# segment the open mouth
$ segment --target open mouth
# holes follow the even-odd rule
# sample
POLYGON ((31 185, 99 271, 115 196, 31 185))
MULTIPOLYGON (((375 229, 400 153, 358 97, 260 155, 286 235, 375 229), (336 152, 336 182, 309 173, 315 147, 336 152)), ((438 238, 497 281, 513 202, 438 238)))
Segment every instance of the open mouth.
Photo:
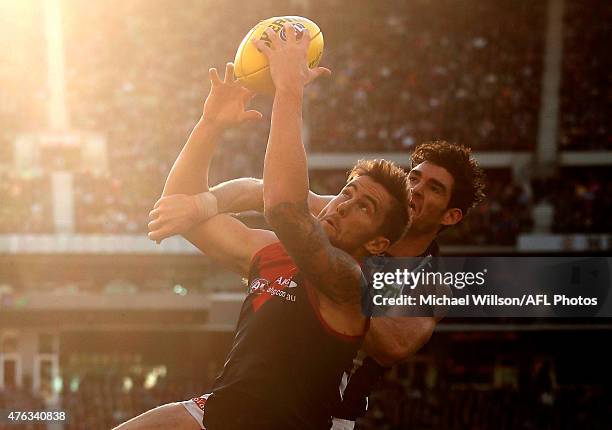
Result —
POLYGON ((410 209, 411 209, 414 216, 418 215, 416 204, 412 201, 408 205, 410 209))

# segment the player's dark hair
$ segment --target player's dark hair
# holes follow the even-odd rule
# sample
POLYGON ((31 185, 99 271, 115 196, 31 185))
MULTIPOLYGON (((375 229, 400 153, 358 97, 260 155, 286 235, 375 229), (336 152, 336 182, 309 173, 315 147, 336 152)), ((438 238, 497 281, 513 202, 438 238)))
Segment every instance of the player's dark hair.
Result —
POLYGON ((454 183, 448 208, 459 208, 465 217, 469 209, 481 203, 485 196, 484 190, 485 186, 485 173, 472 155, 470 148, 462 145, 454 144, 444 141, 434 141, 418 145, 412 155, 411 168, 426 161, 446 169, 453 177, 454 183))
POLYGON ((388 211, 379 232, 393 243, 400 239, 410 221, 410 213, 408 209, 408 202, 409 198, 407 176, 403 170, 393 162, 382 159, 375 159, 371 160, 359 160, 349 173, 347 183, 360 176, 368 176, 383 187, 393 198, 391 207, 388 211))

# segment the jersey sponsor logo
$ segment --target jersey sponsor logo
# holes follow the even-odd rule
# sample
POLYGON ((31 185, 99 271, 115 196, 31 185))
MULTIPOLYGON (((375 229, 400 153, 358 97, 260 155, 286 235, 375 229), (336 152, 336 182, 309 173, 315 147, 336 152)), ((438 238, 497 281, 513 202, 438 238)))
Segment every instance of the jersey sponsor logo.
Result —
POLYGON ((260 294, 264 292, 269 285, 269 281, 266 279, 262 278, 258 278, 254 280, 250 283, 249 289, 249 293, 252 294, 260 294))
POLYGON ((272 282, 268 281, 267 279, 259 278, 251 282, 249 290, 250 294, 255 294, 260 297, 256 297, 253 303, 253 308, 255 312, 266 302, 274 297, 282 299, 288 302, 296 302, 297 298, 296 294, 292 294, 287 291, 290 288, 295 288, 299 286, 299 284, 292 280, 292 277, 279 276, 277 279, 272 282))
POLYGON ((276 286, 271 286, 267 288, 265 292, 271 297, 275 296, 286 300, 287 301, 295 302, 297 297, 293 294, 288 293, 287 289, 287 285, 283 285, 278 288, 274 287, 276 286))
POLYGON ((288 278, 281 276, 275 280, 275 284, 280 286, 283 287, 291 288, 295 288, 299 285, 297 283, 293 281, 291 277, 288 278))

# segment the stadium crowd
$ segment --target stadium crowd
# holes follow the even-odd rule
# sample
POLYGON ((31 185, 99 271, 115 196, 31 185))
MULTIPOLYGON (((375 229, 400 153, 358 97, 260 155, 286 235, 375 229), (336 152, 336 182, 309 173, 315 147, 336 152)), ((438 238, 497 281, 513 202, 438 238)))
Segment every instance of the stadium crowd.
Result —
POLYGON ((40 397, 34 395, 26 389, 21 389, 14 387, 6 387, 0 390, 0 410, 3 414, 0 424, 0 430, 42 430, 46 429, 46 424, 42 422, 33 420, 29 422, 18 421, 12 421, 4 414, 10 411, 41 411, 45 410, 44 403, 40 397))
POLYGON ((609 392, 597 386, 587 386, 562 388, 546 393, 524 392, 507 388, 492 389, 472 388, 467 387, 458 389, 438 388, 429 389, 412 387, 399 380, 386 382, 383 388, 377 390, 371 400, 371 408, 366 418, 361 419, 357 427, 360 430, 397 430, 406 428, 459 430, 464 429, 567 429, 576 428, 605 429, 611 399, 609 392), (405 398, 406 402, 397 402, 397 398, 405 398))
POLYGON ((612 18, 612 12, 608 3, 595 0, 571 0, 565 2, 563 45, 561 102, 560 133, 560 144, 562 149, 576 150, 595 149, 612 149, 612 136, 610 123, 611 107, 611 99, 609 91, 612 81, 612 67, 609 55, 604 54, 608 49, 607 43, 610 37, 610 27, 609 23, 612 18))
POLYGON ((13 171, 0 171, 0 234, 17 233, 48 233, 53 231, 52 218, 51 184, 48 175, 29 177, 18 175, 13 171))
MULTIPOLYGON (((476 150, 534 150, 537 132, 546 10, 545 2, 527 3, 444 0, 440 2, 388 0, 376 3, 360 1, 348 9, 338 0, 314 2, 296 0, 282 7, 311 16, 325 32, 326 48, 323 63, 333 69, 333 77, 314 84, 308 93, 306 118, 310 148, 314 152, 408 151, 418 142, 438 138, 470 145, 476 150)), ((63 3, 62 18, 65 52, 66 102, 73 129, 105 135, 110 169, 101 175, 84 166, 74 172, 76 233, 145 233, 148 212, 159 195, 173 161, 199 115, 208 86, 207 67, 220 67, 233 58, 237 42, 259 17, 285 13, 273 0, 262 0, 240 8, 214 7, 208 2, 189 0, 181 8, 169 7, 169 0, 89 3, 68 0, 63 3)), ((30 17, 38 31, 21 30, 19 42, 27 50, 13 52, 0 65, 0 78, 8 84, 0 96, 0 200, 10 202, 0 206, 0 233, 53 233, 49 177, 38 178, 11 171, 14 138, 20 133, 44 130, 47 94, 45 66, 32 70, 27 53, 46 57, 41 10, 30 17)), ((571 0, 566 2, 560 139, 562 148, 609 148, 607 96, 602 89, 609 80, 608 55, 589 55, 593 49, 605 52, 606 21, 592 18, 605 11, 571 0)), ((529 230, 532 202, 526 186, 503 180, 492 180, 488 188, 489 199, 459 228, 447 234, 449 243, 512 244, 519 232, 529 230)), ((213 165, 211 183, 240 176, 260 176, 268 126, 265 121, 227 132, 213 165)), ((593 208, 609 208, 609 181, 606 175, 590 180, 585 194, 582 181, 571 187, 554 186, 569 199, 555 199, 555 232, 606 231, 593 208)), ((255 98, 255 105, 269 118, 270 100, 255 98)), ((314 184, 328 181, 327 174, 313 173, 314 184)), ((16 32, 10 25, 2 30, 16 32)))
MULTIPOLYGON (((411 365, 407 363, 394 368, 377 387, 370 398, 368 414, 358 421, 357 430, 396 430, 408 428, 429 429, 552 429, 578 428, 601 429, 607 428, 605 424, 612 404, 609 391, 597 384, 561 385, 554 384, 548 375, 536 374, 526 386, 511 384, 494 388, 489 384, 452 384, 450 376, 434 378, 438 381, 433 386, 422 369, 409 378, 407 369, 411 365)), ((86 372, 74 386, 66 382, 61 398, 61 408, 69 416, 64 429, 71 430, 110 428, 153 407, 183 399, 188 399, 206 391, 211 382, 196 378, 167 375, 159 378, 154 384, 147 384, 146 378, 132 375, 127 379, 124 374, 105 369, 104 374, 100 370, 86 372)), ((43 401, 22 390, 0 390, 0 409, 32 409, 45 410, 43 401)), ((12 425, 8 427, 0 422, 0 429, 38 430, 44 428, 43 424, 12 425)))
POLYGON ((319 4, 314 16, 321 16, 321 24, 330 48, 324 55, 324 61, 333 71, 332 78, 321 82, 311 94, 312 130, 312 149, 321 152, 398 151, 409 149, 419 142, 440 139, 465 143, 477 150, 531 150, 535 146, 540 89, 545 3, 488 2, 472 1, 458 3, 453 1, 369 2, 346 10, 338 0, 319 4), (504 20, 496 19, 503 9, 504 20))
POLYGON ((202 381, 197 381, 192 378, 163 378, 154 387, 145 388, 143 379, 135 379, 127 384, 124 378, 116 375, 90 373, 85 376, 74 391, 66 390, 63 396, 62 407, 66 410, 70 420, 65 428, 69 430, 109 429, 141 413, 160 405, 184 399, 188 399, 204 392, 207 387, 203 385, 202 381))

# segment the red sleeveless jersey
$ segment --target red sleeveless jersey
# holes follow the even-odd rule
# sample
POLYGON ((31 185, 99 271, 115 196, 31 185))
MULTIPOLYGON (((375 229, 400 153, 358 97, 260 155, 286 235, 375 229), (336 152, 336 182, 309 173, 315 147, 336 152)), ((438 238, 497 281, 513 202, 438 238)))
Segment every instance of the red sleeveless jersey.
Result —
POLYGON ((343 335, 328 327, 318 311, 317 297, 312 287, 300 274, 299 270, 279 241, 261 249, 253 258, 250 269, 248 295, 243 303, 232 346, 223 370, 214 385, 212 394, 206 402, 203 423, 208 430, 261 429, 313 429, 329 430, 332 412, 339 399, 338 387, 344 370, 349 369, 363 338, 343 335))

